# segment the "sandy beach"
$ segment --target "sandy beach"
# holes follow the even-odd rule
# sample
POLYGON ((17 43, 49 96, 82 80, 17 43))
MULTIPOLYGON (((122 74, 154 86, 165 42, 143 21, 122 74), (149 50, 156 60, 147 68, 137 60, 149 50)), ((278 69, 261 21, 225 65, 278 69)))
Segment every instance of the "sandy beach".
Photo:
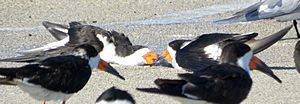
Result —
MULTIPOLYGON (((44 21, 66 24, 71 21, 82 21, 88 24, 95 25, 108 30, 115 30, 123 33, 128 36, 134 44, 146 45, 155 51, 160 54, 171 40, 180 39, 191 39, 204 33, 220 32, 233 33, 242 33, 255 32, 259 33, 258 38, 262 38, 278 31, 291 24, 291 22, 277 22, 274 20, 264 20, 246 23, 226 24, 215 24, 210 21, 225 17, 260 0, 129 0, 125 1, 113 0, 93 0, 85 1, 39 0, 0 0, 0 35, 0 58, 6 58, 16 56, 18 51, 38 47, 48 43, 56 41, 42 26, 41 22, 44 21)), ((296 71, 293 58, 293 52, 297 40, 295 31, 293 27, 290 32, 281 40, 266 50, 256 55, 269 65, 274 72, 283 82, 281 84, 262 73, 254 70, 251 74, 253 80, 253 85, 247 99, 242 102, 242 104, 295 104, 300 103, 300 74, 296 71)), ((134 90, 138 87, 155 87, 153 81, 157 78, 177 78, 177 73, 182 73, 186 71, 171 68, 155 66, 132 66, 112 65, 127 79, 123 81, 113 76, 106 73, 94 70, 89 82, 87 84, 84 89, 73 95, 67 102, 67 104, 93 104, 98 96, 104 91, 112 86, 129 91, 134 97, 138 104, 180 104, 179 102, 167 96, 144 93, 134 90)), ((39 104, 43 102, 34 99, 15 86, 0 86, 0 104, 39 104)), ((0 62, 0 67, 7 67, 18 66, 22 64, 0 62)), ((57 102, 50 102, 47 104, 53 104, 57 102)))

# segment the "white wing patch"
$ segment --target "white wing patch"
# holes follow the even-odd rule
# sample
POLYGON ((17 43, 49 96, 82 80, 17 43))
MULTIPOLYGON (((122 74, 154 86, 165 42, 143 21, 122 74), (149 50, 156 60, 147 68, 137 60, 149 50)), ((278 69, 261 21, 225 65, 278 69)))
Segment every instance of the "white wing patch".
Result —
POLYGON ((37 52, 44 51, 56 48, 62 46, 63 46, 67 43, 69 42, 69 36, 59 41, 50 43, 38 48, 27 50, 20 51, 17 53, 25 54, 37 52))
POLYGON ((222 51, 222 50, 218 45, 214 44, 212 45, 210 45, 204 48, 205 54, 209 55, 208 56, 208 58, 213 58, 211 59, 218 60, 220 58, 222 51))
POLYGON ((98 102, 95 103, 98 104, 133 104, 133 103, 127 100, 120 100, 108 101, 102 100, 98 102))

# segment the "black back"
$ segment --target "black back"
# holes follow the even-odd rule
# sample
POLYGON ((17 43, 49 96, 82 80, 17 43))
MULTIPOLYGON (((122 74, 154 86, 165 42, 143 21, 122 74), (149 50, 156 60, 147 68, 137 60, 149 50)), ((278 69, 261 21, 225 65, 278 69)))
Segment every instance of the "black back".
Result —
POLYGON ((39 85, 50 90, 59 92, 68 93, 73 93, 77 92, 83 88, 88 81, 90 77, 91 73, 91 68, 89 65, 89 59, 90 57, 94 57, 97 55, 97 51, 92 46, 84 44, 79 46, 75 48, 71 53, 75 55, 66 55, 51 57, 45 59, 35 64, 31 64, 18 68, 0 68, 0 74, 5 76, 10 80, 14 78, 21 79, 27 78, 29 83, 31 83, 35 85, 39 85))
MULTIPOLYGON (((180 67, 182 67, 187 70, 190 71, 194 71, 201 70, 211 65, 214 65, 218 63, 217 61, 210 58, 209 59, 207 53, 206 55, 204 49, 206 46, 214 44, 219 42, 233 37, 233 35, 231 34, 211 33, 213 34, 204 34, 198 37, 186 46, 176 52, 176 61, 180 67)), ((181 44, 179 43, 183 41, 180 41, 176 44, 181 44)), ((182 46, 177 46, 177 48, 180 48, 182 46)))
POLYGON ((135 101, 131 95, 132 94, 130 94, 126 91, 121 90, 114 87, 112 87, 102 93, 97 99, 96 102, 98 102, 102 100, 108 101, 121 100, 127 100, 131 102, 133 103, 131 104, 135 104, 135 101))
POLYGON ((70 40, 67 44, 67 46, 70 46, 80 44, 89 44, 95 47, 98 52, 102 51, 103 47, 103 43, 97 38, 97 34, 102 35, 108 35, 109 33, 109 32, 101 28, 95 26, 89 25, 81 25, 80 23, 76 22, 72 22, 68 25, 70 25, 70 27, 68 31, 69 36, 70 40))
POLYGON ((210 34, 204 34, 200 36, 197 37, 196 40, 193 41, 189 44, 176 52, 176 62, 182 67, 189 71, 195 71, 203 69, 211 65, 215 65, 219 63, 220 60, 216 60, 209 58, 207 54, 205 54, 204 48, 205 48, 210 45, 217 45, 221 48, 231 43, 238 42, 244 42, 248 41, 252 39, 258 35, 257 33, 253 33, 245 35, 235 34, 234 34, 212 33, 210 34))
POLYGON ((117 55, 123 57, 128 56, 132 54, 138 50, 142 48, 147 48, 144 46, 138 45, 134 45, 130 42, 129 38, 122 33, 117 32, 115 31, 111 31, 111 33, 110 37, 112 41, 116 48, 115 50, 117 55))
POLYGON ((202 74, 196 73, 198 74, 179 74, 179 77, 188 82, 189 82, 185 87, 185 93, 191 94, 195 96, 197 96, 203 100, 224 104, 237 104, 244 100, 247 96, 250 90, 252 85, 252 81, 248 73, 239 67, 233 65, 225 64, 220 64, 222 65, 217 65, 211 66, 200 72, 202 74), (202 76, 207 76, 205 77, 200 77, 202 76))
POLYGON ((177 51, 181 49, 182 48, 184 47, 182 47, 185 42, 188 42, 192 40, 188 40, 180 39, 179 40, 175 40, 169 43, 168 46, 170 46, 173 50, 177 51))

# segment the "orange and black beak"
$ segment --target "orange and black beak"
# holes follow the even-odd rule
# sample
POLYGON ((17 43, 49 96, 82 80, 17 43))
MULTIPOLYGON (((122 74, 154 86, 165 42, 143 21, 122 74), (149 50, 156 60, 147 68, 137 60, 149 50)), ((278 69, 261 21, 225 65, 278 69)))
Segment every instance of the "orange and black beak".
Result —
POLYGON ((97 67, 98 70, 107 72, 116 76, 120 78, 121 79, 125 80, 125 78, 118 73, 120 72, 116 72, 118 71, 114 68, 108 63, 101 59, 100 60, 97 67))
POLYGON ((160 55, 162 56, 160 56, 156 59, 152 65, 155 66, 159 66, 172 67, 172 65, 168 62, 170 62, 172 58, 168 51, 166 50, 164 50, 162 54, 160 55))
POLYGON ((157 59, 158 56, 157 55, 155 52, 150 52, 146 53, 144 56, 143 54, 143 58, 146 60, 146 64, 150 65, 153 64, 155 59, 157 59))
POLYGON ((172 59, 172 58, 168 50, 165 50, 163 51, 161 56, 167 61, 171 61, 172 59))
POLYGON ((250 61, 249 65, 251 70, 255 70, 255 69, 260 71, 266 74, 276 80, 277 82, 282 83, 282 82, 273 72, 265 63, 255 56, 253 56, 250 61))

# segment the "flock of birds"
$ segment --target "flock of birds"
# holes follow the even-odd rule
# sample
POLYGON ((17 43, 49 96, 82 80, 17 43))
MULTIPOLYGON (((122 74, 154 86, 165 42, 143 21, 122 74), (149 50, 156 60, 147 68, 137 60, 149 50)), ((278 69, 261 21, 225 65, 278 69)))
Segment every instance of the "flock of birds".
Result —
MULTIPOLYGON (((56 24, 46 21, 42 23, 46 28, 58 41, 34 49, 19 51, 20 55, 12 58, 0 59, 1 62, 24 62, 29 64, 20 67, 6 68, 0 68, 0 84, 5 85, 15 85, 36 99, 46 102, 51 100, 60 101, 64 104, 73 94, 81 90, 87 83, 91 75, 92 69, 96 69, 110 73, 123 80, 125 79, 118 71, 111 66, 110 63, 135 66, 136 65, 146 65, 169 66, 179 69, 183 69, 188 72, 178 74, 179 79, 165 79, 161 78, 155 79, 154 83, 159 87, 155 88, 136 88, 142 92, 167 95, 182 99, 189 99, 195 101, 204 101, 223 104, 236 104, 241 102, 247 97, 252 85, 252 81, 250 76, 251 70, 258 70, 275 79, 277 82, 282 83, 281 81, 264 62, 254 55, 268 48, 282 38, 292 27, 292 25, 261 39, 255 39, 257 33, 240 34, 220 33, 215 33, 203 34, 191 40, 182 39, 171 41, 160 56, 145 46, 137 45, 133 45, 128 38, 122 33, 114 31, 108 31, 96 26, 86 25, 76 22, 72 22, 67 25, 56 24)), ((214 22, 224 23, 250 21, 261 19, 274 18, 283 21, 292 20, 296 30, 298 38, 300 37, 296 24, 296 20, 300 17, 297 11, 300 0, 266 0, 257 3, 237 13, 232 17, 214 22)), ((135 99, 127 92, 111 86, 111 88, 103 92, 96 101, 97 104, 136 104, 135 99)), ((300 42, 297 42, 294 54, 296 67, 300 73, 300 42)))

